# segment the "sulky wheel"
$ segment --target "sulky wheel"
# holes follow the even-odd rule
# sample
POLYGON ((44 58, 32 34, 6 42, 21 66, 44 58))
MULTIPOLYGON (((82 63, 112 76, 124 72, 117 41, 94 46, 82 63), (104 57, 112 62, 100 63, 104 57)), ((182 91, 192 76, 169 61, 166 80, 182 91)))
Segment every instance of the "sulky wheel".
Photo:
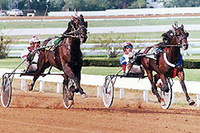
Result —
POLYGON ((11 101, 12 91, 12 83, 10 79, 8 74, 4 74, 2 77, 2 81, 1 94, 1 102, 4 108, 5 107, 9 107, 11 101))
MULTIPOLYGON (((160 90, 161 102, 162 103, 160 103, 162 108, 164 109, 168 109, 170 107, 172 100, 172 83, 170 82, 170 78, 168 78, 166 79, 168 88, 169 88, 169 92, 165 92, 161 90, 161 89, 160 87, 161 92, 160 90)), ((160 81, 161 86, 162 86, 162 81, 160 81)))
POLYGON ((107 106, 107 108, 111 107, 112 103, 113 103, 114 93, 114 84, 111 77, 109 76, 107 76, 105 80, 103 91, 103 102, 106 108, 107 106))
POLYGON ((72 91, 76 88, 75 87, 73 82, 74 81, 69 79, 66 85, 64 85, 63 90, 63 103, 64 107, 68 109, 72 107, 70 106, 72 106, 74 102, 73 98, 74 96, 74 92, 72 91))

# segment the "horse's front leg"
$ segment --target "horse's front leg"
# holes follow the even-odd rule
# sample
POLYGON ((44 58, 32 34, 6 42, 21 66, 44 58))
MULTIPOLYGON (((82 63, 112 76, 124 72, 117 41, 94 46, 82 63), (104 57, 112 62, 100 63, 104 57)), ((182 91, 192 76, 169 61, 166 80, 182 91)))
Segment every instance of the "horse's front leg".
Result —
POLYGON ((157 73, 158 74, 154 75, 154 83, 155 83, 157 87, 159 86, 160 89, 160 85, 158 85, 157 84, 158 80, 160 79, 160 75, 157 73))
POLYGON ((66 76, 67 75, 70 79, 74 80, 75 83, 77 88, 79 91, 82 97, 83 98, 87 98, 87 94, 85 93, 80 85, 80 83, 78 77, 76 77, 72 70, 68 65, 67 63, 65 64, 63 64, 63 70, 66 76))
POLYGON ((185 95, 187 101, 189 105, 194 105, 195 104, 194 100, 191 99, 187 91, 187 90, 184 80, 184 71, 182 71, 178 72, 178 75, 177 75, 179 78, 180 83, 182 87, 182 89, 185 95))
POLYGON ((63 92, 64 94, 66 90, 67 91, 68 103, 69 104, 71 105, 74 104, 74 98, 73 100, 74 95, 73 88, 74 90, 74 85, 73 84, 69 82, 69 79, 67 75, 64 75, 63 86, 63 92))

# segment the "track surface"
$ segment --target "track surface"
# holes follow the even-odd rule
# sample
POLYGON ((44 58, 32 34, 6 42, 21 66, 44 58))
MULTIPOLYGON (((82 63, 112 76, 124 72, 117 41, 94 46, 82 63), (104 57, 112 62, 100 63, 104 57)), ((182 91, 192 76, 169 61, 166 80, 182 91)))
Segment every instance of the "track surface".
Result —
POLYGON ((108 109, 104 107, 103 103, 101 98, 97 98, 93 93, 88 93, 90 97, 86 99, 82 99, 79 95, 75 95, 75 105, 73 105, 71 109, 65 109, 62 104, 62 94, 50 93, 28 92, 18 91, 14 90, 11 104, 9 108, 0 107, 0 133, 6 132, 25 133, 25 132, 34 133, 44 133, 55 132, 60 133, 64 132, 77 133, 139 133, 137 132, 146 133, 167 133, 171 132, 180 133, 196 133, 200 131, 200 108, 195 106, 191 107, 187 105, 181 106, 176 105, 172 105, 169 110, 165 110, 161 109, 158 103, 151 102, 147 103, 143 102, 141 99, 135 100, 128 98, 123 99, 115 98, 114 102, 112 107, 108 109))

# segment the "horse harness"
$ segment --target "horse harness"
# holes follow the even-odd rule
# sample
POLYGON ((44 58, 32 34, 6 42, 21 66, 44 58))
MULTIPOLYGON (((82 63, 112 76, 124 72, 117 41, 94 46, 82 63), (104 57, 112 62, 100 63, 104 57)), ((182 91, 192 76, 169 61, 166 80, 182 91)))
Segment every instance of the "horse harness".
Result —
POLYGON ((174 69, 173 71, 173 75, 172 78, 176 77, 177 73, 177 69, 182 67, 183 59, 182 60, 182 55, 180 52, 180 60, 178 62, 172 63, 169 61, 168 62, 167 55, 167 51, 168 47, 166 45, 164 49, 163 49, 160 47, 156 48, 155 53, 155 58, 157 66, 159 65, 159 59, 160 53, 163 54, 164 60, 166 64, 174 69))
MULTIPOLYGON (((57 48, 61 47, 62 46, 63 46, 62 40, 63 42, 64 38, 77 38, 77 36, 70 35, 73 33, 70 33, 68 34, 61 35, 63 36, 59 38, 54 41, 54 45, 50 46, 51 47, 47 47, 44 54, 45 54, 45 62, 49 61, 48 60, 47 51, 52 51, 54 55, 54 60, 57 67, 60 68, 58 62, 56 58, 57 54, 57 48)), ((71 49, 69 47, 66 48, 71 49)), ((75 35, 75 32, 74 33, 75 35)))

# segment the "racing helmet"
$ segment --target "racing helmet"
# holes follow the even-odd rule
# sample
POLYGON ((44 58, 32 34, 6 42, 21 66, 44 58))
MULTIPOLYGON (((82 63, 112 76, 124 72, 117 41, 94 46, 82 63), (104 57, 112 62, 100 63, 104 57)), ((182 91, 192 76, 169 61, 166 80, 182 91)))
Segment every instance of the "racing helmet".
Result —
POLYGON ((127 46, 128 45, 133 45, 129 42, 124 42, 122 45, 123 48, 127 46))
POLYGON ((40 38, 36 36, 32 36, 30 40, 29 41, 30 45, 32 43, 40 43, 40 38))

